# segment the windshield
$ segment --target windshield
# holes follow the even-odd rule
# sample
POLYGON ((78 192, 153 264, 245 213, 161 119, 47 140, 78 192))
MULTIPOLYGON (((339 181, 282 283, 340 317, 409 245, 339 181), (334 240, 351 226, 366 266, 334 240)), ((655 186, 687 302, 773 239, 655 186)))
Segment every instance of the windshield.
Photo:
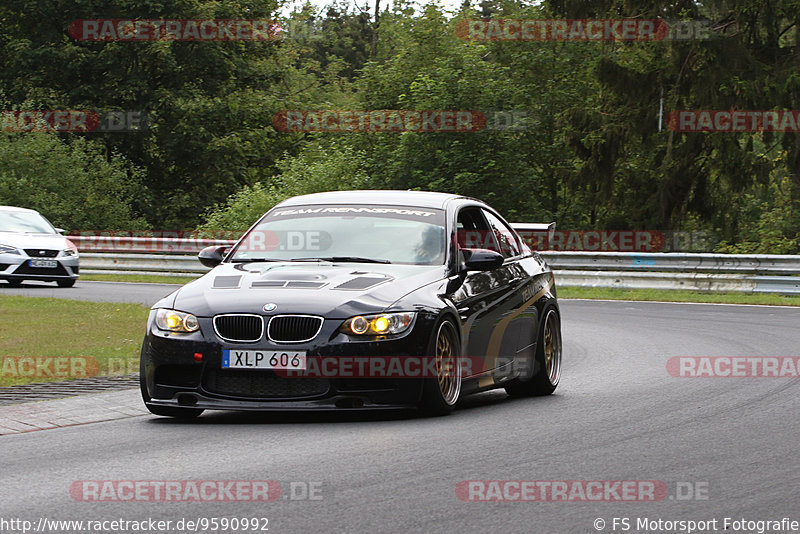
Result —
POLYGON ((389 206, 318 205, 273 209, 240 241, 230 257, 232 262, 259 261, 337 261, 393 263, 427 265, 444 264, 445 251, 444 212, 436 209, 389 206))
POLYGON ((56 232, 52 225, 41 215, 34 212, 12 211, 6 211, 0 210, 0 231, 11 232, 36 233, 56 234, 56 232))

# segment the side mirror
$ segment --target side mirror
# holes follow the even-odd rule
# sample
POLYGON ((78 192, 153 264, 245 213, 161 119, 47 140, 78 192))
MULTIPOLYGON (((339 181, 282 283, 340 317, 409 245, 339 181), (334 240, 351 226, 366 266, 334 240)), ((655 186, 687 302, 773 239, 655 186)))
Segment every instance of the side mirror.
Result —
POLYGON ((504 259, 502 255, 498 252, 486 249, 461 249, 464 256, 464 265, 467 271, 491 271, 503 265, 504 259))
POLYGON ((215 267, 221 263, 229 247, 227 246, 213 245, 203 248, 198 254, 198 260, 205 266, 211 268, 215 267))
POLYGON ((54 228, 56 232, 60 234, 64 234, 66 231, 65 229, 61 228, 54 228))

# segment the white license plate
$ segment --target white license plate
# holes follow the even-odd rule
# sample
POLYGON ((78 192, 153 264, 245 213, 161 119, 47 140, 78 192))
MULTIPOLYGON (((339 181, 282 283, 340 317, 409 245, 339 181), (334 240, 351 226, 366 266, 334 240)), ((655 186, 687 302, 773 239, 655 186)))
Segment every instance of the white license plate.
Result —
POLYGON ((54 268, 58 266, 58 262, 54 260, 48 260, 32 259, 29 263, 30 267, 49 268, 54 268))
POLYGON ((223 350, 222 357, 222 368, 252 369, 306 370, 306 351, 300 351, 235 350, 223 350))

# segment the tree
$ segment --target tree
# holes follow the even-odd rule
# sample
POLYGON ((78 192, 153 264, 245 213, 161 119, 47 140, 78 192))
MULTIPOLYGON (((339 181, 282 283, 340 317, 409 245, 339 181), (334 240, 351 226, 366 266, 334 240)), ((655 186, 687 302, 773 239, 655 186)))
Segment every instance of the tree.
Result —
POLYGON ((0 8, 0 89, 16 109, 75 109, 144 111, 150 118, 150 129, 136 133, 84 134, 104 141, 108 153, 119 153, 144 171, 137 209, 154 225, 181 228, 192 227, 207 206, 223 200, 244 185, 273 175, 277 158, 292 147, 292 138, 275 131, 270 124, 274 112, 297 104, 294 88, 286 85, 287 69, 281 53, 288 46, 278 41, 237 41, 193 42, 149 41, 76 41, 69 36, 68 27, 73 20, 102 18, 163 19, 273 19, 279 0, 240 1, 168 0, 158 2, 79 0, 51 3, 8 0, 0 8))
POLYGON ((229 198, 227 202, 209 211, 200 230, 209 231, 221 230, 228 231, 237 230, 244 231, 266 212, 282 200, 293 196, 334 190, 367 189, 373 185, 365 170, 366 163, 364 153, 354 149, 346 142, 336 139, 323 139, 309 143, 297 157, 285 157, 279 163, 280 174, 272 178, 266 183, 257 183, 252 186, 247 186, 229 198))
POLYGON ((63 142, 54 134, 41 133, 23 134, 0 134, 0 204, 34 209, 45 215, 54 225, 71 230, 142 229, 147 227, 145 220, 135 215, 131 207, 136 195, 141 189, 140 172, 117 153, 107 157, 101 144, 79 139, 68 144, 63 142))

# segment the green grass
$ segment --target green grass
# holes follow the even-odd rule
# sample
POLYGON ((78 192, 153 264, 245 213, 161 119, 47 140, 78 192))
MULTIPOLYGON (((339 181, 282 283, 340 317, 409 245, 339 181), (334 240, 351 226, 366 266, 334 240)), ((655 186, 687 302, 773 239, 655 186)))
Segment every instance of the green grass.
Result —
POLYGON ((607 288, 558 287, 558 297, 567 299, 571 298, 578 299, 653 301, 711 303, 792 306, 800 306, 800 296, 790 295, 743 293, 732 292, 714 293, 694 291, 642 289, 631 290, 607 288))
POLYGON ((127 275, 109 274, 88 274, 79 276, 81 281, 98 281, 121 282, 146 283, 173 284, 178 284, 183 285, 199 277, 199 275, 195 277, 171 276, 148 275, 136 274, 127 275))
POLYGON ((0 300, 0 316, 2 323, 0 334, 0 386, 95 376, 121 375, 138 371, 139 352, 144 335, 149 308, 140 304, 102 303, 33 297, 5 296, 0 300), (31 373, 35 376, 23 376, 31 373))

